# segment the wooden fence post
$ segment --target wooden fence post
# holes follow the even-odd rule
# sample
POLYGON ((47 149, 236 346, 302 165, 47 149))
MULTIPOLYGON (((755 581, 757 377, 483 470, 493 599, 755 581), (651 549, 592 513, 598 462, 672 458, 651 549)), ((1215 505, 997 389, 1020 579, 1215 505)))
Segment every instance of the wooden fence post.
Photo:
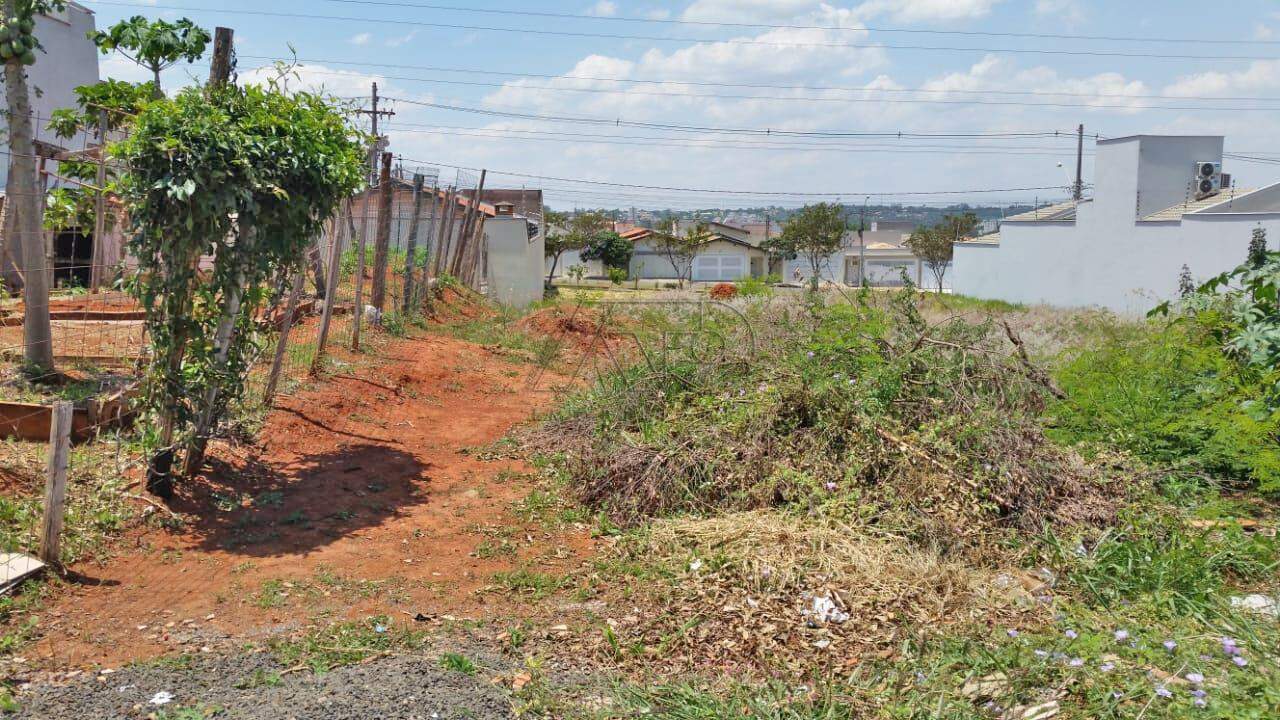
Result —
POLYGON ((359 350, 360 334, 364 311, 363 300, 364 276, 366 264, 365 258, 367 246, 367 214, 369 199, 372 189, 366 191, 362 204, 361 218, 359 232, 359 241, 357 247, 357 260, 352 332, 352 350, 359 350))
POLYGON ((98 118, 99 152, 96 175, 97 191, 95 197, 95 211, 93 245, 91 250, 90 289, 96 292, 102 284, 104 271, 106 223, 105 214, 105 197, 106 173, 105 156, 107 149, 107 111, 100 108, 98 118))
MULTIPOLYGON (((337 293, 338 282, 341 269, 341 258, 343 238, 341 218, 341 211, 333 224, 332 245, 330 249, 329 271, 326 283, 325 298, 316 352, 311 369, 313 375, 317 373, 321 365, 325 346, 327 341, 337 293)), ((352 213, 352 205, 349 198, 346 203, 348 219, 352 213)))
POLYGON ((370 304, 380 311, 385 310, 386 281, 388 273, 388 258, 391 230, 391 219, 394 202, 394 185, 391 180, 391 168, 393 157, 391 153, 387 152, 382 154, 379 178, 379 202, 376 226, 374 264, 370 300, 370 304))
POLYGON ((406 256, 405 277, 403 287, 403 302, 402 313, 407 316, 414 304, 414 273, 415 269, 418 231, 423 201, 422 194, 425 177, 421 174, 415 174, 413 182, 413 213, 411 217, 406 248, 406 256))
POLYGON ((264 395, 264 405, 270 406, 275 393, 281 371, 290 333, 292 328, 306 273, 305 267, 300 267, 295 274, 289 298, 286 307, 286 314, 282 321, 282 325, 268 382, 264 395))
POLYGON ((43 518, 39 552, 40 559, 48 565, 57 565, 60 559, 60 543, 64 517, 64 507, 73 413, 73 403, 66 401, 58 401, 52 406, 50 436, 43 518))
POLYGON ((217 27, 215 31, 214 48, 210 69, 209 86, 213 87, 229 83, 232 69, 233 38, 233 30, 229 28, 217 27))

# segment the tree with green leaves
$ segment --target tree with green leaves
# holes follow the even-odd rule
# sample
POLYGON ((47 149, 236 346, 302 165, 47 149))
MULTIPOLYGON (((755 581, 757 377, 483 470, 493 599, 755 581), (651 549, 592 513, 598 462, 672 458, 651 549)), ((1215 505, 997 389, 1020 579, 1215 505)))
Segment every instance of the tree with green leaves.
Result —
POLYGON ((548 284, 550 284, 560 257, 567 251, 584 249, 597 237, 611 228, 613 223, 604 215, 596 212, 577 213, 571 218, 565 213, 548 210, 544 215, 548 230, 546 253, 553 258, 553 264, 548 276, 548 284), (553 227, 557 231, 552 233, 553 227))
POLYGON ((954 244, 972 235, 980 221, 974 213, 965 213, 960 215, 946 215, 940 223, 930 227, 917 228, 906 241, 908 248, 928 267, 936 282, 939 294, 943 289, 943 281, 954 256, 954 244))
POLYGON ((104 55, 115 51, 153 73, 154 85, 152 91, 155 97, 163 97, 160 75, 162 71, 184 60, 190 64, 201 58, 211 38, 210 34, 185 17, 173 23, 162 20, 150 20, 140 15, 119 22, 107 30, 90 33, 90 37, 104 55))
POLYGON ((22 280, 24 303, 24 359, 35 376, 52 378, 55 373, 49 303, 48 269, 46 262, 35 157, 33 114, 26 68, 37 61, 36 51, 43 49, 35 34, 35 15, 65 8, 63 0, 4 0, 0 7, 0 59, 4 64, 4 78, 8 115, 9 173, 7 178, 5 202, 9 204, 10 226, 5 229, 6 240, 16 236, 17 242, 8 244, 16 253, 13 259, 22 280))
POLYGON ((568 218, 566 213, 544 208, 543 217, 545 256, 552 260, 548 273, 546 284, 550 288, 560 260, 564 253, 578 248, 570 246, 570 237, 568 231, 568 218))
MULTIPOLYGON (((196 471, 203 462, 205 445, 230 403, 243 395, 248 369, 258 343, 253 319, 265 304, 275 283, 295 271, 305 256, 305 248, 340 202, 360 187, 365 176, 364 153, 367 139, 354 128, 337 100, 310 93, 287 94, 274 83, 265 87, 224 84, 184 90, 173 99, 150 103, 135 120, 128 138, 111 146, 110 156, 130 169, 119 182, 130 220, 128 250, 139 266, 130 290, 146 311, 146 327, 154 349, 144 385, 143 408, 172 422, 176 435, 160 452, 173 454, 179 445, 186 445, 186 474, 196 471), (212 257, 212 268, 201 270, 201 257, 212 257)), ((163 493, 169 480, 155 477, 152 490, 163 493)))
POLYGON ((1259 225, 1253 229, 1249 246, 1247 252, 1247 263, 1255 267, 1260 267, 1266 262, 1268 251, 1267 238, 1265 229, 1259 225))
POLYGON ((779 237, 767 243, 766 251, 787 259, 803 257, 809 265, 811 290, 817 291, 821 278, 821 271, 831 255, 841 249, 848 226, 843 207, 838 204, 824 202, 806 206, 790 218, 779 237))
MULTIPOLYGON (((616 232, 610 230, 598 233, 587 241, 581 253, 581 257, 585 260, 601 260, 607 271, 611 270, 621 270, 625 279, 634 250, 633 243, 623 238, 616 232)), ((613 272, 609 272, 611 279, 616 276, 613 272)))
POLYGON ((675 219, 671 218, 652 229, 652 235, 654 246, 670 263, 677 273, 677 280, 681 289, 691 274, 693 261, 701 247, 711 241, 713 237, 705 223, 699 223, 687 228, 684 233, 680 233, 675 219))

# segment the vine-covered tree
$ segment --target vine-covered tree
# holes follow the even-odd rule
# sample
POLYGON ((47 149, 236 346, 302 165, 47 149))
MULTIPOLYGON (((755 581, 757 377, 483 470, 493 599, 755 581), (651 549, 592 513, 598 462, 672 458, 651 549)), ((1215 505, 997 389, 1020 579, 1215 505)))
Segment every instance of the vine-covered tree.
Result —
MULTIPOLYGON (((131 289, 147 313, 147 328, 154 350, 144 386, 145 409, 170 421, 175 437, 161 452, 173 453, 178 446, 187 445, 186 473, 197 471, 203 460, 205 444, 230 403, 243 394, 245 377, 256 346, 254 316, 265 303, 274 281, 302 263, 306 245, 337 206, 363 183, 365 139, 352 126, 336 101, 311 93, 286 94, 275 86, 241 88, 227 84, 206 89, 188 88, 171 100, 150 103, 137 118, 127 139, 112 146, 111 156, 130 168, 119 184, 130 218, 129 252, 139 266, 131 289), (201 257, 213 257, 211 270, 199 270, 201 257)), ((167 491, 167 477, 152 477, 152 491, 167 491)))
POLYGON ((550 288, 560 260, 564 253, 570 250, 579 249, 570 246, 570 239, 567 228, 567 217, 565 213, 544 208, 542 219, 544 230, 545 256, 551 259, 551 265, 549 269, 546 284, 550 288))
MULTIPOLYGON (((607 269, 622 270, 624 280, 626 275, 634 249, 633 243, 623 238, 616 232, 610 230, 598 233, 587 241, 581 253, 581 257, 585 260, 600 260, 607 269)), ((611 279, 617 275, 614 273, 609 273, 611 279)))
POLYGON ((4 229, 7 241, 16 236, 17 242, 7 242, 17 257, 12 258, 23 285, 24 309, 24 359, 35 377, 52 378, 55 373, 49 305, 48 269, 46 263, 36 172, 33 118, 26 68, 37 61, 36 50, 43 50, 34 33, 36 14, 65 8, 63 0, 4 0, 0 7, 0 59, 4 64, 4 78, 8 115, 9 173, 7 178, 5 200, 9 204, 10 226, 4 229))
POLYGON ((104 55, 115 51, 152 73, 154 85, 152 92, 156 98, 164 97, 161 82, 161 72, 183 60, 189 63, 195 62, 201 58, 211 38, 208 32, 185 17, 173 23, 162 20, 151 20, 139 15, 119 22, 107 30, 97 32, 89 36, 104 55))

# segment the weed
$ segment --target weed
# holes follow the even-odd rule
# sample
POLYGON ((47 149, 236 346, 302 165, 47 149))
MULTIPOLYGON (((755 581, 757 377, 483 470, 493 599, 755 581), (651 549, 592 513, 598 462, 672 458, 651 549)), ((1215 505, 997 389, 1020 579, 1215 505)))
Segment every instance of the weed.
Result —
POLYGON ((439 663, 442 668, 467 675, 475 675, 478 669, 474 662, 464 655, 457 653, 445 653, 440 658, 439 663))
POLYGON ((253 597, 253 602, 257 607, 265 609, 278 608, 284 606, 289 594, 283 581, 274 579, 262 582, 259 590, 253 597))
POLYGON ((271 646, 279 661, 289 667, 304 665, 316 672, 325 672, 335 668, 358 663, 375 656, 388 654, 395 651, 419 650, 425 642, 425 633, 394 625, 386 616, 377 616, 361 621, 334 624, 296 639, 274 641, 271 646))
POLYGON ((552 575, 533 571, 527 568, 522 568, 515 570, 495 573, 492 577, 495 584, 509 591, 528 596, 532 599, 541 599, 565 587, 568 582, 567 578, 552 575))
POLYGON ((255 689, 267 687, 275 687, 281 684, 284 678, 277 672, 273 672, 260 669, 254 671, 251 675, 237 682, 235 686, 240 689, 255 689))

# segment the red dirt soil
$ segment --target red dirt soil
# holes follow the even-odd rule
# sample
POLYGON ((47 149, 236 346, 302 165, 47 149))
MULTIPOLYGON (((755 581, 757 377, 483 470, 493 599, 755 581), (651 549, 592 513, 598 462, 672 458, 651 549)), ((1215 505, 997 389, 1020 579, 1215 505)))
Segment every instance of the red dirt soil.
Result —
POLYGON ((335 618, 385 614, 404 624, 418 613, 489 618, 516 610, 509 592, 484 592, 496 571, 527 567, 538 572, 561 576, 591 552, 592 542, 585 527, 552 533, 514 517, 511 508, 536 486, 527 466, 515 460, 485 460, 475 451, 551 405, 553 384, 544 376, 536 392, 526 387, 532 366, 512 364, 473 344, 438 336, 393 342, 384 359, 358 377, 339 374, 296 396, 280 398, 254 446, 215 445, 208 475, 184 488, 171 506, 189 519, 180 530, 140 529, 118 544, 120 555, 103 565, 85 564, 72 568, 78 580, 41 617, 42 638, 22 653, 30 662, 49 667, 117 666, 122 662, 286 632, 335 618))
POLYGON ((575 350, 584 353, 615 349, 620 343, 622 336, 616 326, 618 321, 615 317, 611 322, 603 318, 602 313, 593 308, 568 306, 557 306, 537 311, 522 319, 519 324, 526 330, 556 338, 575 350))

